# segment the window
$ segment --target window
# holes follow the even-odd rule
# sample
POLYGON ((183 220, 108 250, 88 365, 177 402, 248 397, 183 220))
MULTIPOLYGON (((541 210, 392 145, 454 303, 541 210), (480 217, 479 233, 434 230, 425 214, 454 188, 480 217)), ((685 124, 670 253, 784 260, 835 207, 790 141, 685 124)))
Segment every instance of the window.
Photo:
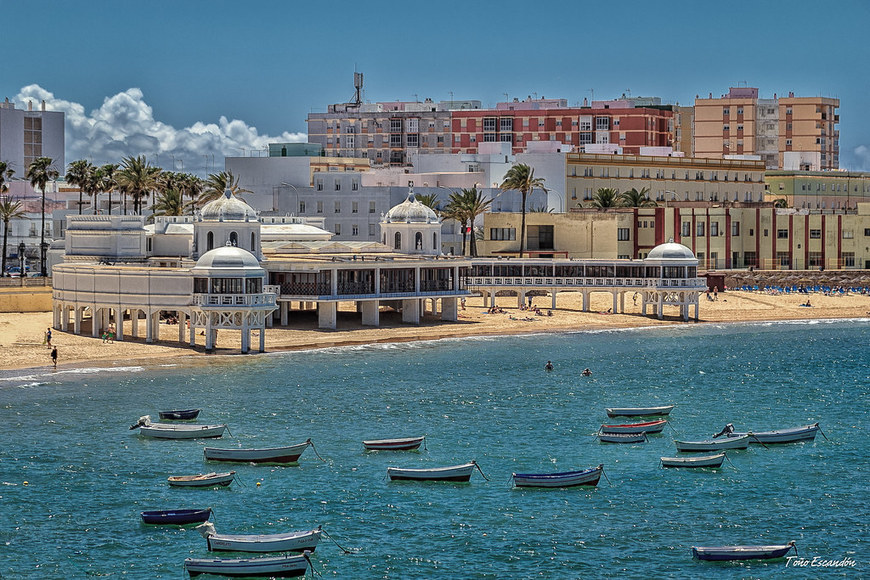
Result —
POLYGON ((768 237, 769 233, 769 231, 768 229, 764 229, 763 231, 763 235, 764 237, 768 237))
POLYGON ((842 252, 843 264, 844 267, 855 267, 855 252, 842 252))
POLYGON ((299 203, 299 214, 304 214, 306 210, 305 200, 300 200, 299 203))
POLYGON ((390 133, 401 133, 402 129, 402 119, 390 119, 390 133))
POLYGON ((433 250, 437 250, 438 248, 438 237, 437 232, 433 232, 433 250))
POLYGON ((727 116, 730 114, 730 110, 729 107, 724 107, 723 110, 723 116, 727 116))
POLYGON ((419 134, 408 134, 406 137, 406 142, 408 147, 419 147, 419 134))
POLYGON ((229 240, 231 245, 235 247, 236 246, 238 246, 238 236, 237 232, 233 231, 231 232, 230 233, 229 240))
POLYGON ((819 229, 811 229, 810 232, 810 239, 821 239, 821 230, 819 229))
POLYGON ((493 117, 485 117, 483 120, 483 132, 495 132, 497 124, 497 119, 493 117))
POLYGON ((719 236, 719 222, 711 222, 710 227, 710 235, 711 237, 715 237, 719 236))
POLYGON ((358 213, 358 203, 357 201, 353 201, 352 204, 352 213, 358 213))
POLYGON ((335 234, 337 235, 341 235, 341 225, 340 223, 336 223, 335 226, 335 234))
POLYGON ((754 236, 754 228, 750 228, 749 231, 749 237, 754 236))
POLYGON ((626 241, 630 240, 630 228, 617 228, 617 237, 618 241, 626 241))
POLYGON ((870 236, 870 228, 865 228, 864 231, 864 236, 870 236))
POLYGON ((318 214, 322 214, 323 212, 323 202, 321 201, 317 201, 316 210, 316 211, 318 214))
POLYGON ((341 189, 341 182, 337 180, 336 180, 334 184, 334 187, 335 191, 340 191, 341 189))
POLYGON ((606 117, 595 117, 595 126, 596 130, 609 130, 610 126, 610 118, 605 116, 606 117))
POLYGON ((318 179, 315 183, 316 183, 316 190, 318 191, 322 191, 323 189, 323 183, 322 179, 318 179))
POLYGON ((580 116, 579 119, 579 131, 592 131, 592 116, 580 116))
POLYGON ((352 236, 358 236, 359 234, 359 226, 356 224, 352 224, 352 236))
POLYGON ((516 228, 490 228, 490 240, 498 241, 511 240, 516 240, 516 228))
POLYGON ((370 201, 369 204, 369 209, 368 213, 372 214, 376 213, 376 202, 374 201, 370 201))
POLYGON ((396 232, 394 236, 394 249, 399 250, 401 249, 401 234, 400 232, 396 232))
POLYGON ((701 237, 705 236, 705 225, 707 225, 703 222, 701 222, 696 224, 696 233, 697 237, 701 237))
POLYGON ((851 230, 844 230, 842 233, 842 238, 845 239, 853 239, 854 237, 854 232, 851 230))
POLYGON ((213 232, 209 231, 207 235, 207 241, 206 243, 207 247, 207 251, 214 249, 214 236, 213 232))
POLYGON ((737 113, 738 115, 742 115, 744 114, 744 110, 743 107, 738 107, 737 109, 737 113))
POLYGON ((334 213, 341 213, 340 204, 340 202, 339 201, 335 201, 334 204, 334 213))
POLYGON ((691 222, 682 222, 682 229, 681 236, 683 237, 687 237, 691 236, 691 222))
POLYGON ((352 181, 352 191, 357 191, 359 188, 359 182, 355 181, 352 181))
POLYGON ((368 224, 368 235, 373 238, 376 234, 376 224, 368 224))
POLYGON ((732 237, 738 237, 740 234, 740 222, 732 222, 732 226, 731 233, 732 237))
POLYGON ((513 122, 513 118, 500 118, 500 131, 505 132, 512 131, 513 122))
POLYGON ((777 239, 788 239, 788 229, 778 229, 777 232, 777 239))

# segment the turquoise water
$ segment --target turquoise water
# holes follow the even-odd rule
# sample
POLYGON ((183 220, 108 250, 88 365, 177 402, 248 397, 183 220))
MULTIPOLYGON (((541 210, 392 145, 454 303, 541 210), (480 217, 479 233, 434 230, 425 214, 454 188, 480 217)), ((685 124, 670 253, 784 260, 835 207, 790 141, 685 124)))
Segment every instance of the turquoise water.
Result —
POLYGON ((195 530, 143 526, 140 510, 213 506, 217 530, 224 533, 271 533, 323 527, 353 555, 323 540, 313 558, 323 577, 350 578, 669 578, 866 576, 868 572, 868 423, 868 321, 682 327, 444 341, 200 360, 162 366, 5 373, 0 379, 0 575, 5 578, 182 578, 184 557, 208 557, 205 542, 195 530), (738 430, 793 427, 819 421, 829 440, 728 452, 733 465, 716 470, 662 470, 658 457, 675 454, 670 428, 643 445, 600 445, 592 434, 607 420, 603 407, 673 404, 671 423, 682 439, 705 438, 732 421, 738 430), (221 470, 223 465, 203 462, 204 445, 278 446, 297 443, 311 437, 325 462, 307 450, 296 467, 237 465, 238 483, 221 490, 171 489, 166 476, 221 470), (786 562, 725 564, 692 561, 691 545, 786 543, 795 539, 801 556, 856 560, 854 569, 787 568, 786 562), (207 441, 163 441, 141 438, 127 428, 141 415, 190 405, 204 408, 199 422, 228 423, 233 437, 207 441), (516 491, 507 484, 511 472, 543 472, 590 468, 601 462, 608 476, 594 489, 516 491), (470 484, 387 482, 386 466, 445 466, 477 459, 489 481, 476 474, 470 484), (427 452, 363 453, 361 440, 427 434, 427 452), (591 379, 578 376, 585 366, 595 371, 591 379), (556 365, 550 374, 541 369, 548 358, 556 365))

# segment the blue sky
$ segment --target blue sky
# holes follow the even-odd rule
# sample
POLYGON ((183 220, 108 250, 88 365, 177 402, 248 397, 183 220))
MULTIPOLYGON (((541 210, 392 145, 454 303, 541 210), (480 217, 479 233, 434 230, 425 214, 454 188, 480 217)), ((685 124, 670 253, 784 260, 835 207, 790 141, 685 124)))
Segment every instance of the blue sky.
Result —
POLYGON ((594 93, 596 99, 615 98, 626 92, 690 105, 696 94, 721 94, 743 83, 760 88, 763 98, 794 91, 798 96, 820 95, 840 98, 841 166, 870 171, 870 126, 867 28, 870 23, 870 3, 801 1, 659 2, 500 1, 386 2, 294 2, 265 0, 253 3, 188 0, 139 2, 91 0, 87 2, 0 0, 2 56, 0 60, 0 99, 7 96, 21 105, 27 98, 47 98, 51 106, 67 110, 67 162, 84 156, 102 164, 128 154, 153 154, 187 160, 185 170, 203 170, 211 153, 220 158, 262 148, 269 141, 304 139, 306 114, 352 97, 354 67, 365 74, 365 98, 370 101, 431 99, 474 98, 489 106, 508 97, 540 96, 566 98, 571 105, 594 93))

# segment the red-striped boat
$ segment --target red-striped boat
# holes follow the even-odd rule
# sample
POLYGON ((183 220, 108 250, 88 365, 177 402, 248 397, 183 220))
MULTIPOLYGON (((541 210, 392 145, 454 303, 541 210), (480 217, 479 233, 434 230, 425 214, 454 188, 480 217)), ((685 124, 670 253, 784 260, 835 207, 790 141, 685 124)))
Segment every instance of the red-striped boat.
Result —
POLYGON ((666 419, 630 424, 602 425, 600 429, 600 433, 624 433, 631 434, 648 433, 660 433, 664 428, 667 423, 666 419))

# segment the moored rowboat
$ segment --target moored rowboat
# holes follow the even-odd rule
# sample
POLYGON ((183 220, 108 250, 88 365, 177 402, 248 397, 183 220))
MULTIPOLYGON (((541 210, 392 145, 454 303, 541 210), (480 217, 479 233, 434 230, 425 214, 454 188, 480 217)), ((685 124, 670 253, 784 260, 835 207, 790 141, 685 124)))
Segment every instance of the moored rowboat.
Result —
POLYGON ((299 577, 305 574, 310 563, 307 554, 292 556, 230 559, 215 558, 211 559, 186 558, 184 565, 191 578, 202 574, 212 574, 233 577, 299 577))
POLYGON ((727 455, 723 452, 715 455, 690 457, 661 457, 661 463, 663 467, 701 468, 705 467, 710 468, 721 467, 727 455))
POLYGON ((600 432, 598 435, 599 441, 603 443, 640 443, 648 441, 648 439, 645 433, 639 433, 635 434, 627 433, 606 433, 600 432))
POLYGON ((626 433, 630 434, 649 433, 658 433, 662 431, 667 423, 665 419, 632 424, 602 425, 600 429, 601 433, 626 433))
POLYGON ((273 463, 284 464, 297 462, 302 453, 312 444, 310 439, 302 443, 290 446, 270 448, 216 448, 208 447, 204 448, 205 460, 235 462, 262 463, 273 463))
POLYGON ((750 434, 745 434, 739 437, 731 437, 720 439, 714 439, 695 441, 674 441, 677 451, 688 452, 699 451, 701 452, 718 451, 726 449, 747 449, 751 438, 750 434))
POLYGON ((799 427, 778 430, 759 432, 735 432, 732 424, 728 424, 723 431, 713 437, 716 437, 724 433, 730 438, 746 435, 752 435, 750 442, 754 443, 775 444, 796 442, 805 440, 810 441, 814 440, 816 433, 820 431, 819 422, 812 424, 799 427))
POLYGON ((320 539, 322 532, 320 528, 314 530, 272 534, 217 534, 212 523, 208 522, 198 528, 206 539, 209 551, 232 551, 266 553, 270 552, 305 551, 314 551, 320 539))
POLYGON ((187 409, 183 410, 159 411, 159 418, 162 420, 195 420, 201 411, 200 409, 187 409))
POLYGON ((607 415, 610 417, 626 416, 630 417, 641 416, 661 416, 668 415, 676 405, 666 405, 668 406, 648 407, 620 408, 606 408, 607 415))
POLYGON ((794 541, 790 541, 787 545, 783 545, 735 546, 720 546, 692 547, 693 557, 700 560, 715 561, 750 560, 753 559, 768 559, 783 558, 792 548, 797 553, 796 545, 794 541))
POLYGON ((208 520, 212 512, 210 507, 205 509, 193 509, 161 510, 145 511, 141 512, 142 519, 145 524, 156 525, 175 525, 200 524, 208 520))
POLYGON ((521 474, 515 473, 511 475, 515 486, 520 487, 563 488, 577 486, 596 486, 598 483, 603 472, 603 463, 594 468, 584 470, 544 474, 521 474))
POLYGON ((215 425, 182 424, 152 423, 150 417, 146 415, 140 418, 138 422, 130 427, 131 430, 138 428, 140 435, 149 437, 167 439, 179 439, 210 438, 221 437, 227 428, 227 424, 215 425))
POLYGON ((204 487, 227 486, 231 484, 234 478, 235 471, 230 472, 201 474, 181 476, 172 476, 168 477, 169 486, 184 487, 204 487))
POLYGON ((420 437, 404 438, 373 440, 362 441, 366 450, 416 450, 424 443, 425 436, 420 437))
POLYGON ((445 481, 460 482, 468 482, 473 471, 478 465, 473 461, 469 463, 449 467, 433 468, 407 468, 387 467, 387 473, 391 480, 445 481))

